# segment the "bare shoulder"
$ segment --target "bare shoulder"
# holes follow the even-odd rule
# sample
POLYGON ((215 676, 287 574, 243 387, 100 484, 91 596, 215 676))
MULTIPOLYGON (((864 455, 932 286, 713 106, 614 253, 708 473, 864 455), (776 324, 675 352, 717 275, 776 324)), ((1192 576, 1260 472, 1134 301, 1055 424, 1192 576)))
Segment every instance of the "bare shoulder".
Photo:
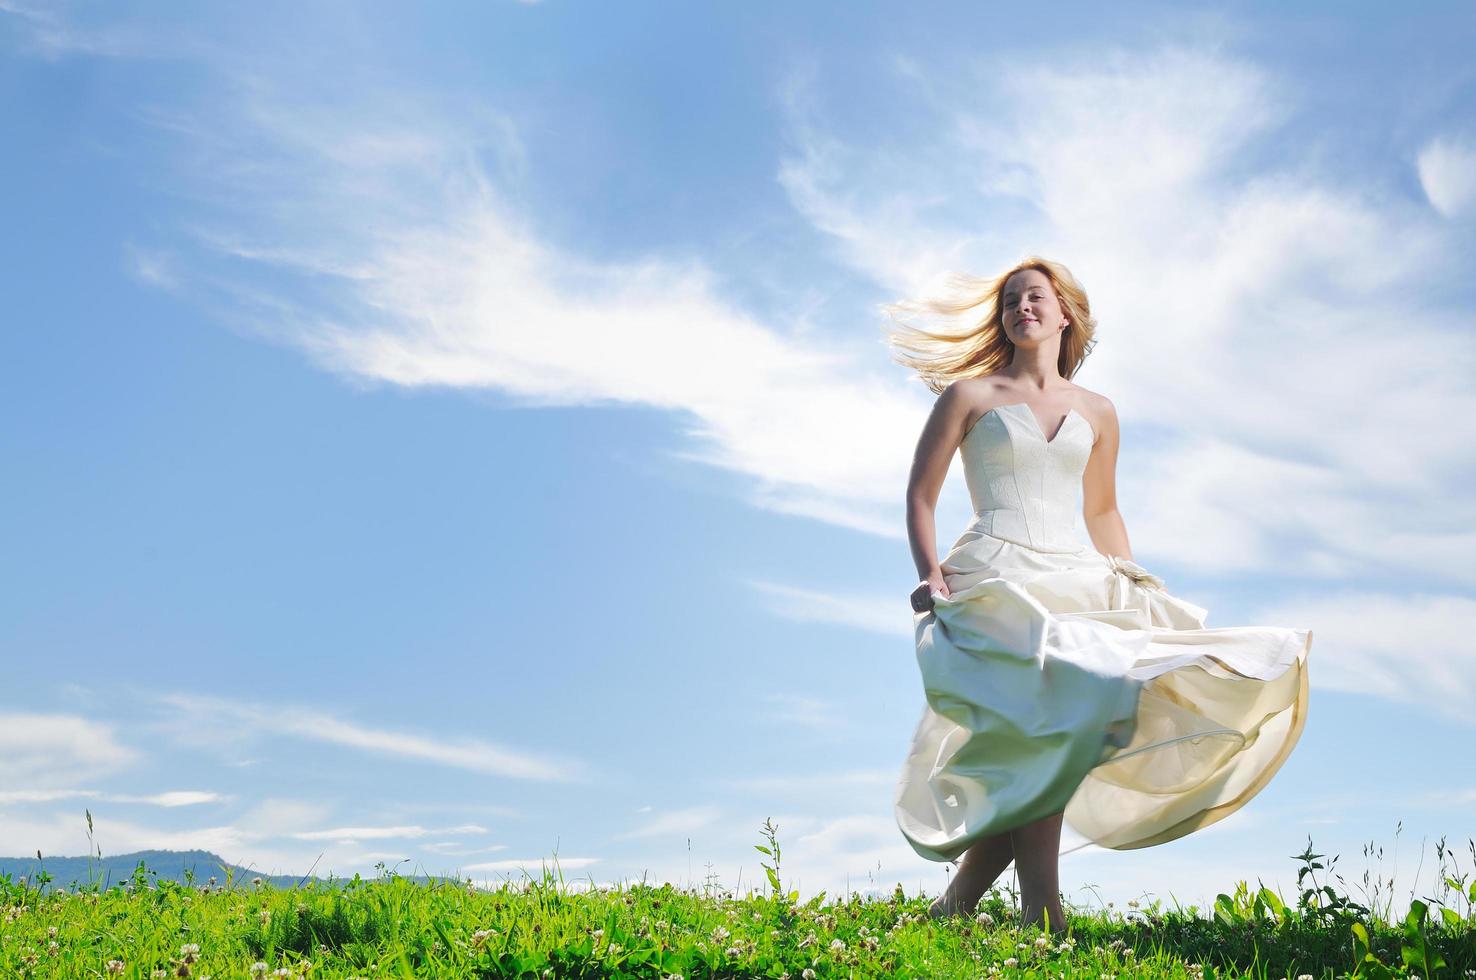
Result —
POLYGON ((1079 386, 1077 386, 1077 395, 1080 400, 1077 411, 1084 415, 1097 433, 1116 432, 1118 422, 1114 403, 1106 396, 1079 386))
POLYGON ((1000 402, 1009 389, 992 375, 978 377, 959 379, 951 383, 945 393, 954 392, 950 397, 956 400, 959 411, 963 413, 966 428, 1000 402))

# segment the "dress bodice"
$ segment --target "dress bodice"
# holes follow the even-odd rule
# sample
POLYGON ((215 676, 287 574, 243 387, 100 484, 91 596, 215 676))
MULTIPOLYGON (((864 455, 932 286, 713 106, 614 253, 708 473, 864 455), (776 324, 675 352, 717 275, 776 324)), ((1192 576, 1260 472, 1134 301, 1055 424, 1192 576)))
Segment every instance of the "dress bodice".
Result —
POLYGON ((1048 440, 1028 404, 1021 402, 991 408, 967 432, 960 445, 965 478, 976 516, 970 528, 1045 552, 1073 552, 1087 546, 1083 540, 1080 503, 1083 474, 1095 440, 1094 428, 1075 408, 1070 410, 1054 437, 1048 440))

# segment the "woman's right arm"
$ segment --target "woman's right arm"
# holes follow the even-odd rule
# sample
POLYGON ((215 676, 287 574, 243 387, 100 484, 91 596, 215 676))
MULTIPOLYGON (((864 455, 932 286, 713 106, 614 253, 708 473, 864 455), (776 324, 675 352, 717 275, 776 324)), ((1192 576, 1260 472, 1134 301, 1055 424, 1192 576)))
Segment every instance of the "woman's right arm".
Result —
MULTIPOLYGON (((930 591, 935 590, 945 595, 949 594, 937 556, 935 510, 952 458, 965 434, 971 407, 966 393, 956 381, 940 394, 925 424, 915 451, 906 494, 906 519, 910 547, 921 581, 913 593, 914 600, 920 596, 925 609, 931 606, 930 591)), ((920 604, 914 601, 914 610, 920 604)))

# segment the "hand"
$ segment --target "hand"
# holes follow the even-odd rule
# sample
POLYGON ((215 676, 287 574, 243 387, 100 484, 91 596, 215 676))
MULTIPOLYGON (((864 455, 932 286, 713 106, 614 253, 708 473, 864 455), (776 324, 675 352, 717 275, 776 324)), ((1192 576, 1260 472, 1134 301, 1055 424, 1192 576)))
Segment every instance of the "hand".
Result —
POLYGON ((912 608, 915 613, 923 613, 931 611, 933 607, 932 592, 936 591, 947 597, 951 594, 944 580, 942 572, 938 571, 919 583, 910 595, 912 608))

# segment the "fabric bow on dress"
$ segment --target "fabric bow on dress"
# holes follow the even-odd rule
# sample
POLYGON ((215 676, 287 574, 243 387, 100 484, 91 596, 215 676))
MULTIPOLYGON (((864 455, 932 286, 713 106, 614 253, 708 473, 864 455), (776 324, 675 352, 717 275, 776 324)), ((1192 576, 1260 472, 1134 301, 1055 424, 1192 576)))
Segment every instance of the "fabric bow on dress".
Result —
POLYGON ((1109 562, 1113 569, 1143 586, 1162 591, 1165 587, 1164 580, 1148 571, 1142 566, 1131 560, 1115 555, 1108 555, 1109 562))

